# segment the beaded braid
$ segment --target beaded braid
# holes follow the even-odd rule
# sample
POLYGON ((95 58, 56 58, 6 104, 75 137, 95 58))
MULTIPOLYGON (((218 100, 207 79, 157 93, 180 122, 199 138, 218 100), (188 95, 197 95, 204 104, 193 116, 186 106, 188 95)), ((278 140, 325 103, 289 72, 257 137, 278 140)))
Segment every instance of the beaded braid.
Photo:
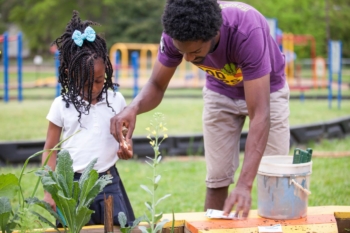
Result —
POLYGON ((105 65, 105 82, 102 90, 100 94, 97 98, 97 102, 102 99, 102 94, 105 93, 106 95, 107 106, 111 108, 113 112, 115 112, 108 102, 108 94, 107 90, 110 88, 113 89, 117 85, 112 82, 113 69, 107 52, 107 48, 105 40, 96 34, 96 39, 92 42, 85 40, 80 48, 72 38, 73 32, 76 30, 84 32, 85 28, 91 25, 100 25, 89 20, 83 21, 80 20, 78 11, 73 11, 73 17, 67 25, 66 30, 62 35, 53 42, 57 47, 59 51, 59 58, 60 62, 59 71, 59 83, 61 83, 61 95, 66 103, 68 109, 71 103, 79 113, 78 120, 80 122, 82 114, 89 114, 91 103, 91 94, 94 81, 94 61, 99 58, 102 58, 105 65), (83 93, 85 84, 88 84, 88 91, 87 95, 88 99, 88 105, 81 96, 83 93))

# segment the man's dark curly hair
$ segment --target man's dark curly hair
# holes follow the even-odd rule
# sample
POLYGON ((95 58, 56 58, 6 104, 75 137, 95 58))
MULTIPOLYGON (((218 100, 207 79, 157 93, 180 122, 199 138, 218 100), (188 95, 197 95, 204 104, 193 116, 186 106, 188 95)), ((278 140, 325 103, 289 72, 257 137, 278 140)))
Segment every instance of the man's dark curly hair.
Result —
POLYGON ((167 0, 162 17, 163 31, 173 39, 184 42, 187 41, 198 41, 196 40, 208 41, 215 37, 222 24, 222 20, 221 9, 216 0, 167 0))
POLYGON ((112 84, 112 78, 113 70, 108 54, 105 40, 96 34, 96 39, 92 42, 84 40, 81 47, 76 44, 72 38, 74 31, 77 30, 83 33, 86 27, 99 24, 88 20, 84 21, 80 20, 78 11, 73 11, 73 15, 69 23, 67 24, 65 32, 52 43, 57 46, 59 53, 59 59, 60 63, 59 70, 59 83, 61 83, 61 95, 66 103, 67 109, 72 104, 79 113, 79 123, 81 118, 81 114, 88 114, 91 104, 91 93, 94 81, 94 61, 99 58, 101 58, 105 65, 105 81, 104 86, 97 100, 101 100, 103 93, 106 93, 106 99, 108 107, 111 107, 108 102, 107 90, 111 88, 113 89, 116 84, 112 84), (83 99, 84 93, 84 85, 88 83, 88 105, 83 99))

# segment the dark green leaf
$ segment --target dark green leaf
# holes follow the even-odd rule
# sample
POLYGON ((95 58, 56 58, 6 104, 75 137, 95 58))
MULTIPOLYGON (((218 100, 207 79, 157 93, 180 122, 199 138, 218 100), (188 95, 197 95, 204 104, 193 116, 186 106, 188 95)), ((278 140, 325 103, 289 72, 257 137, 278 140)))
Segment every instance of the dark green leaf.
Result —
POLYGON ((2 232, 5 232, 10 218, 10 214, 9 212, 7 213, 0 214, 0 228, 2 232))
POLYGON ((73 192, 72 197, 78 204, 80 192, 81 191, 79 187, 79 183, 75 181, 73 183, 73 192))
POLYGON ((78 208, 76 212, 76 229, 77 231, 75 232, 80 232, 80 231, 83 227, 84 226, 88 223, 91 217, 91 214, 95 212, 91 210, 87 207, 83 206, 79 208, 78 208))
MULTIPOLYGON (((82 181, 82 177, 79 182, 80 183, 79 187, 81 188, 81 191, 79 199, 79 206, 86 206, 86 202, 89 200, 88 197, 90 191, 94 186, 96 182, 98 179, 98 173, 94 170, 90 170, 90 172, 89 176, 85 176, 85 177, 82 181)), ((94 197, 99 193, 99 189, 98 191, 94 190, 94 193, 97 192, 95 196, 94 197)))
MULTIPOLYGON (((73 165, 73 161, 68 151, 66 150, 61 150, 57 155, 57 160, 56 173, 62 176, 65 182, 65 188, 62 190, 68 189, 64 192, 67 192, 66 196, 71 198, 73 187, 73 180, 74 176, 73 165)), ((61 180, 60 183, 61 185, 61 180)))
POLYGON ((11 203, 10 202, 9 198, 5 197, 0 197, 0 214, 2 214, 7 213, 12 211, 11 203))
POLYGON ((77 204, 74 199, 64 197, 62 192, 60 190, 57 195, 58 199, 59 200, 55 201, 57 206, 58 206, 61 211, 64 218, 66 222, 68 228, 73 229, 71 230, 75 229, 76 225, 76 217, 77 219, 76 212, 76 206, 77 204))
POLYGON ((5 232, 7 226, 9 221, 12 209, 10 202, 10 200, 6 197, 0 197, 0 227, 2 232, 5 232))
MULTIPOLYGON (((72 197, 72 190, 69 190, 68 185, 66 182, 65 177, 61 174, 58 173, 57 175, 58 181, 59 186, 60 186, 62 191, 64 194, 64 196, 69 198, 72 197)), ((73 182, 73 177, 71 182, 72 184, 73 182)))
POLYGON ((85 206, 89 206, 98 194, 99 193, 102 191, 107 184, 112 183, 112 179, 113 177, 109 175, 107 175, 99 178, 93 187, 91 188, 86 197, 85 206))
POLYGON ((83 189, 83 185, 86 180, 90 175, 90 171, 92 171, 95 164, 96 164, 97 160, 97 158, 96 158, 92 160, 84 170, 79 180, 79 186, 82 191, 83 189))

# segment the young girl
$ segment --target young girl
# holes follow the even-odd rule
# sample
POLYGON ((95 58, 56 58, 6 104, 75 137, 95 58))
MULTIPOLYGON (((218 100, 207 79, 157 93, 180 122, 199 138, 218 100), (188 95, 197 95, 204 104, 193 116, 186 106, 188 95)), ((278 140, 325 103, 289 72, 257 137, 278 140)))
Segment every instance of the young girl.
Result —
MULTIPOLYGON (((133 153, 131 146, 131 140, 127 140, 121 147, 110 133, 110 119, 127 105, 125 100, 120 93, 109 90, 113 90, 112 75, 113 70, 107 52, 105 40, 96 34, 92 26, 98 24, 90 21, 81 21, 78 12, 74 11, 71 21, 67 24, 65 32, 54 41, 60 53, 59 81, 62 87, 61 95, 54 100, 47 116, 49 123, 44 149, 52 149, 59 141, 62 133, 62 138, 66 138, 81 130, 60 146, 68 150, 73 160, 74 179, 78 180, 83 171, 92 159, 98 158, 94 168, 100 175, 111 174, 113 178, 113 182, 105 187, 103 191, 96 197, 90 208, 95 211, 87 225, 104 224, 104 194, 113 195, 114 205, 114 224, 119 225, 118 212, 125 212, 129 224, 133 222, 135 217, 127 195, 115 165, 118 158, 125 159, 131 158, 133 153)), ((53 153, 47 163, 54 171, 57 153, 53 153)), ((45 192, 44 199, 56 210, 55 204, 49 193, 45 192)), ((49 155, 46 151, 42 158, 43 163, 49 155)))

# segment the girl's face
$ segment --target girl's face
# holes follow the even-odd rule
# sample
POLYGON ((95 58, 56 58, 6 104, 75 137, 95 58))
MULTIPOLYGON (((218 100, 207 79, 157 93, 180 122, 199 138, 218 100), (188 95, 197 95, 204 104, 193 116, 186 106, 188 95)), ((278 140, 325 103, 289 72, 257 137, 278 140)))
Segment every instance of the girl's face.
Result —
MULTIPOLYGON (((91 104, 96 104, 97 102, 97 98, 101 92, 103 88, 105 80, 105 65, 102 59, 103 58, 96 58, 98 59, 94 60, 94 80, 91 95, 91 104)), ((88 84, 86 81, 86 84, 84 86, 84 100, 87 100, 88 102, 88 84)))

